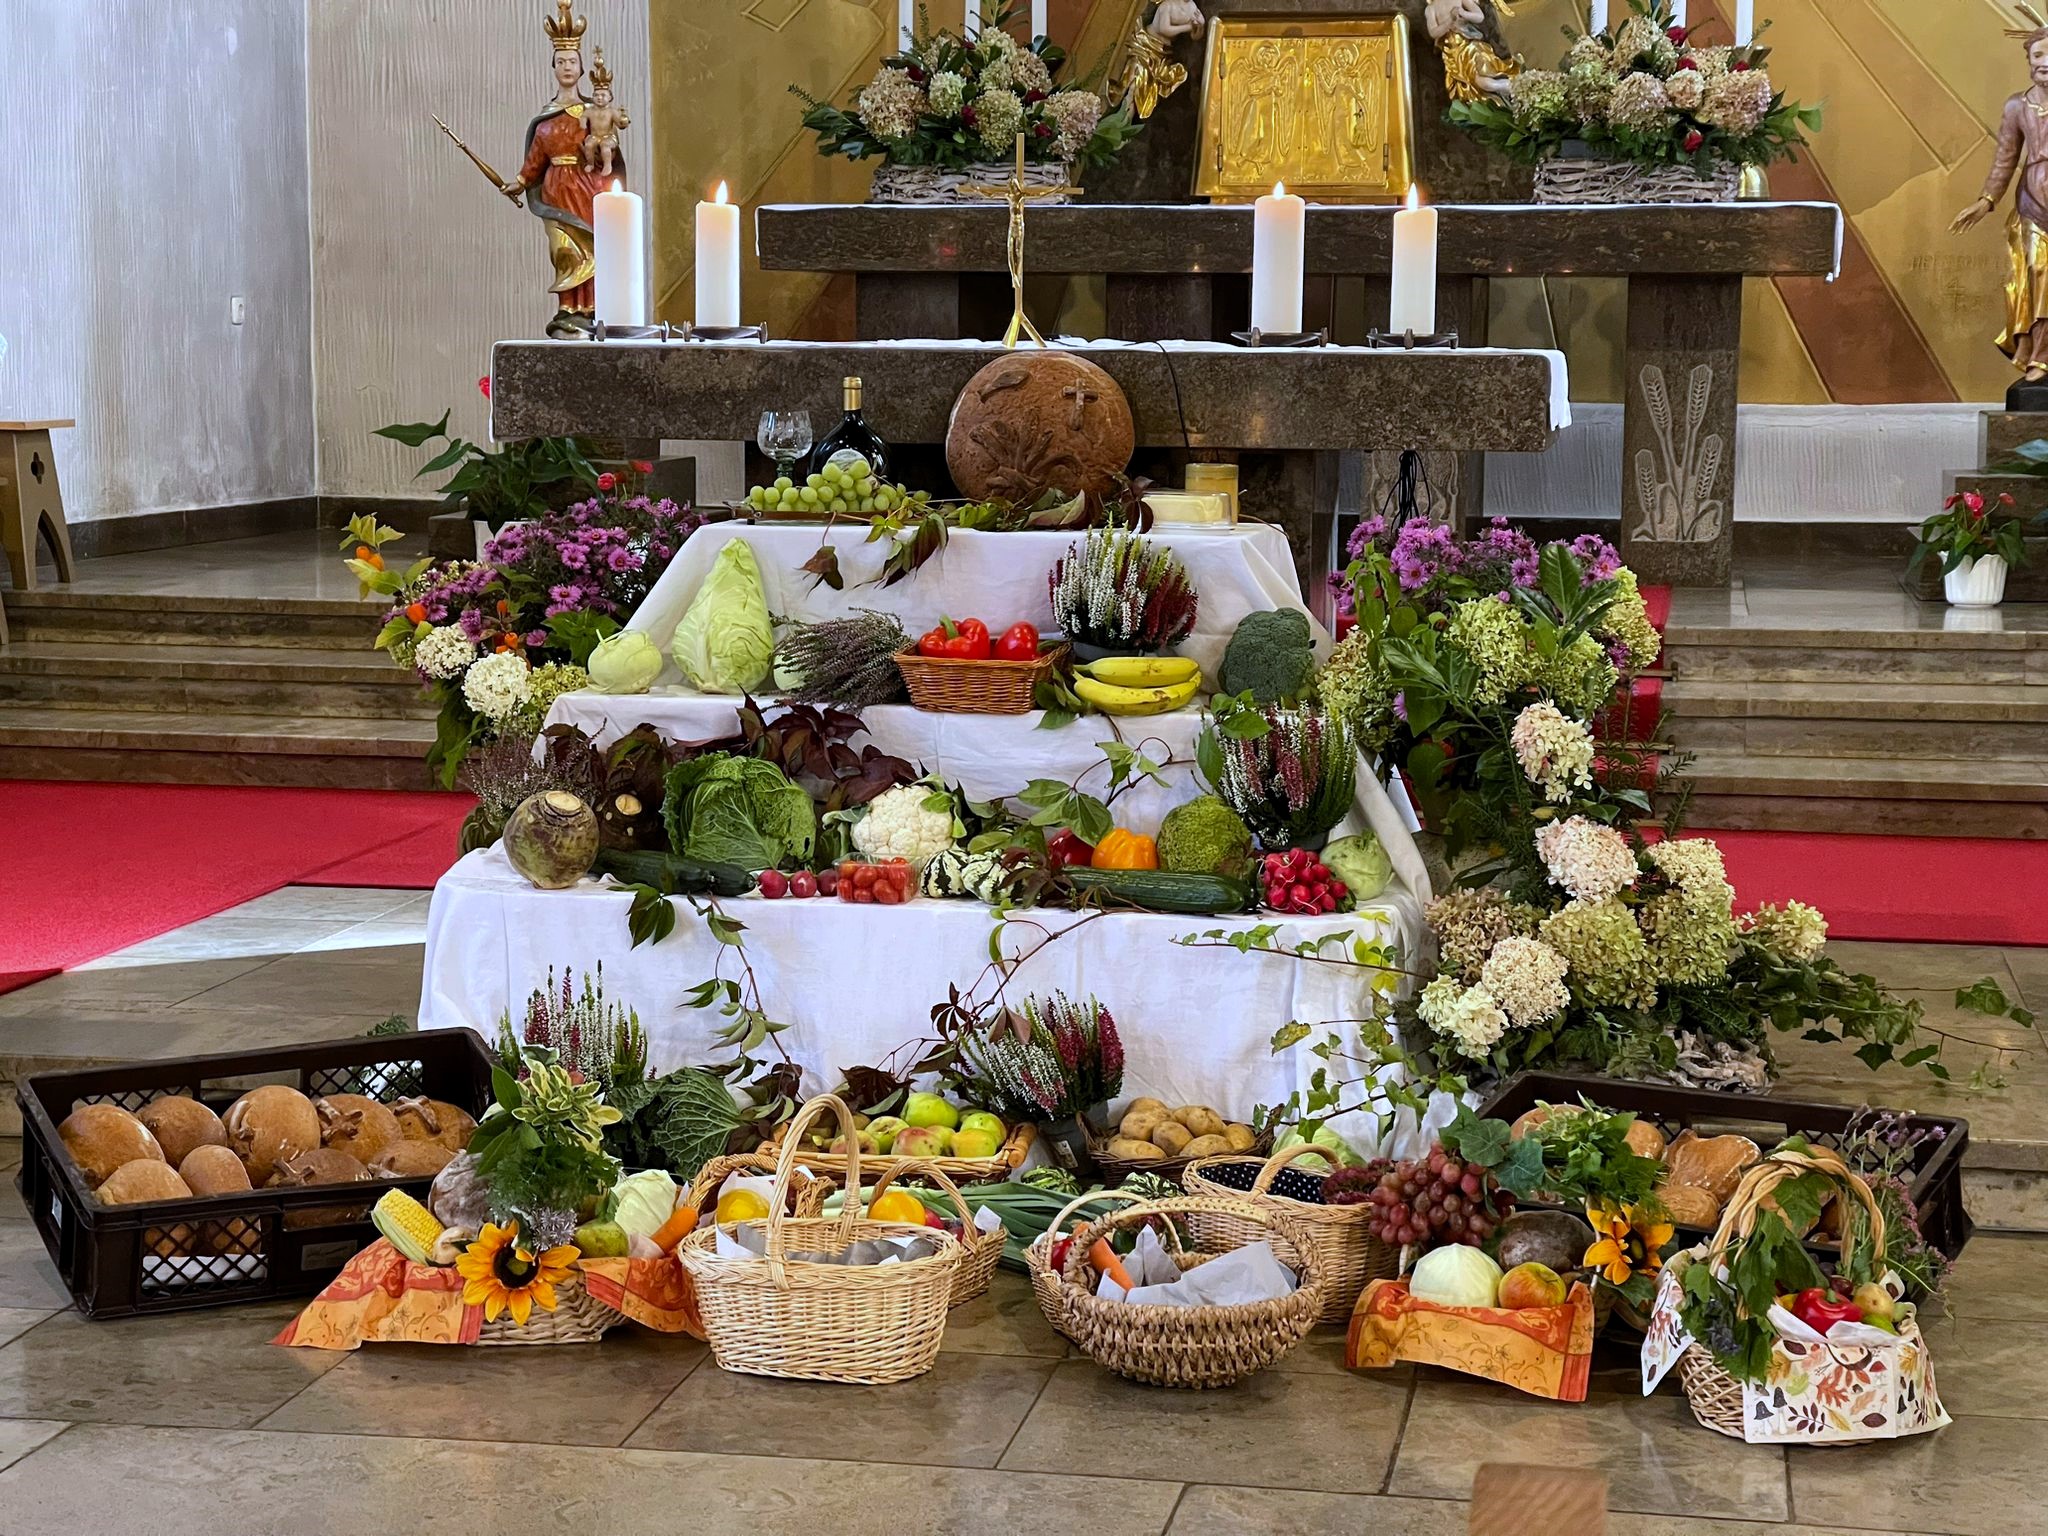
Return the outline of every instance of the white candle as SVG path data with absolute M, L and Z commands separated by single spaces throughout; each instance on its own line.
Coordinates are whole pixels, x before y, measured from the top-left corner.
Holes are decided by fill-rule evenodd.
M 615 180 L 610 190 L 597 194 L 593 200 L 593 223 L 597 319 L 610 326 L 643 326 L 648 323 L 643 200 L 637 195 L 623 190 L 621 181 Z
M 1284 191 L 1284 184 L 1276 183 L 1272 194 L 1258 198 L 1255 205 L 1251 311 L 1252 329 L 1271 334 L 1299 334 L 1303 329 L 1303 301 L 1305 230 L 1305 201 Z
M 1673 0 L 1673 19 L 1676 26 L 1684 27 L 1688 24 L 1687 11 L 1687 0 Z
M 1389 333 L 1397 337 L 1413 331 L 1417 336 L 1435 335 L 1437 328 L 1438 210 L 1420 205 L 1419 188 L 1410 186 L 1406 207 L 1394 215 Z
M 899 0 L 898 14 L 899 18 L 898 36 L 896 42 L 896 48 L 908 48 L 914 35 L 917 0 Z
M 1608 27 L 1609 13 L 1608 0 L 1590 0 L 1588 31 L 1592 34 L 1603 34 Z
M 711 202 L 698 202 L 696 215 L 695 322 L 698 326 L 733 327 L 740 326 L 740 208 L 728 201 L 727 185 L 721 180 Z
M 1754 39 L 1754 0 L 1736 0 L 1734 29 L 1736 46 L 1743 47 L 1750 45 Z
M 1047 34 L 1047 0 L 1032 0 L 1030 11 L 1030 36 L 1033 41 Z
M 962 36 L 971 43 L 978 38 L 981 30 L 981 0 L 964 0 L 964 8 Z

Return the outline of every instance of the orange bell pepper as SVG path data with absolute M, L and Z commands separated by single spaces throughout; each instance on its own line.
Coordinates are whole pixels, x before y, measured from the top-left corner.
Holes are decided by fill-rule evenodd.
M 1115 828 L 1095 846 L 1091 862 L 1093 868 L 1119 870 L 1156 870 L 1159 866 L 1156 840 L 1149 836 L 1135 833 L 1123 828 Z

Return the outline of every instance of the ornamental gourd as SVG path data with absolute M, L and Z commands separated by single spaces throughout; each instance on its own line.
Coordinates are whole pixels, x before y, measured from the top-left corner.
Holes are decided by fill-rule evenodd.
M 1154 838 L 1116 827 L 1095 846 L 1092 861 L 1093 868 L 1119 870 L 1156 870 L 1159 866 L 1158 849 Z

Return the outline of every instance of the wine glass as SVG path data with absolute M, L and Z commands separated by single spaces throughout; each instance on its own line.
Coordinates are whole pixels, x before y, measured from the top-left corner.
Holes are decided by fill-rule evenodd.
M 797 461 L 810 452 L 813 442 L 813 432 L 808 410 L 767 410 L 762 413 L 757 430 L 757 442 L 761 453 L 776 460 L 777 478 L 794 477 Z

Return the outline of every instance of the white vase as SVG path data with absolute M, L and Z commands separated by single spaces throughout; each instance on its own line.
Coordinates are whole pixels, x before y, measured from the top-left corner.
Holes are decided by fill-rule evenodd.
M 1949 605 L 1968 608 L 1986 608 L 1998 606 L 2003 598 L 2008 566 L 2004 559 L 1996 554 L 1966 559 L 1944 575 L 1944 595 Z

